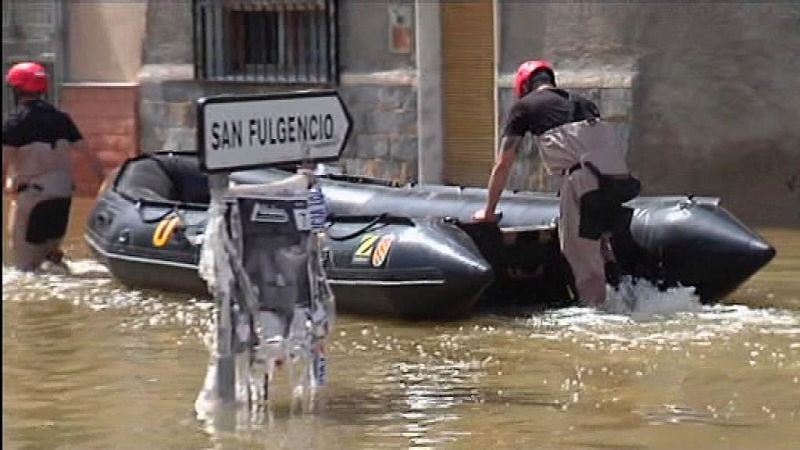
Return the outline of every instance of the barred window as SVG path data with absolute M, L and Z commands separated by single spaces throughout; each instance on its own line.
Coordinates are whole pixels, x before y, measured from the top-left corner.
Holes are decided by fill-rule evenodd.
M 195 43 L 195 71 L 197 77 L 209 80 L 300 84 L 307 83 L 320 84 L 332 84 L 338 80 L 336 0 L 195 0 L 194 11 Z

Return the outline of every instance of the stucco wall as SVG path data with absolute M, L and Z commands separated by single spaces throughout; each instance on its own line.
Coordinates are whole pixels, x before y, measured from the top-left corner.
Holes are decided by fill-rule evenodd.
M 193 64 L 193 40 L 192 1 L 184 0 L 178 1 L 146 0 L 146 30 L 143 53 L 143 64 Z
M 410 23 L 413 27 L 413 12 L 414 0 L 339 0 L 340 34 L 340 66 L 343 72 L 365 72 L 382 71 L 398 69 L 409 69 L 415 67 L 415 56 L 413 50 L 413 42 L 411 53 L 399 54 L 389 52 L 389 6 L 399 5 L 411 8 Z
M 68 77 L 69 81 L 131 82 L 136 80 L 138 71 L 141 64 L 142 44 L 145 22 L 146 3 L 140 1 L 120 2 L 70 2 L 69 13 L 69 66 Z
M 763 223 L 788 223 L 800 227 L 800 100 L 800 4 L 746 4 L 653 6 L 648 9 L 646 33 L 642 33 L 638 80 L 634 92 L 635 127 L 631 139 L 632 149 L 631 162 L 641 173 L 649 192 L 686 192 L 722 196 L 724 205 L 746 219 Z
M 721 197 L 724 205 L 741 217 L 754 223 L 800 225 L 800 128 L 797 123 L 800 93 L 800 5 L 790 2 L 763 4 L 748 3 L 704 4 L 574 4 L 508 1 L 501 1 L 501 73 L 510 74 L 521 60 L 539 57 L 551 59 L 563 72 L 632 73 L 630 84 L 612 107 L 621 109 L 629 130 L 621 129 L 623 139 L 627 142 L 629 162 L 645 183 L 645 194 L 688 193 Z M 595 78 L 585 76 L 583 86 L 577 76 L 570 87 L 604 91 Z

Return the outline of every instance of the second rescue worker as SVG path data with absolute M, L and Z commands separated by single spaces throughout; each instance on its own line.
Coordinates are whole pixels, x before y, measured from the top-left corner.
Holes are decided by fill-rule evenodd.
M 472 218 L 477 221 L 496 221 L 495 211 L 524 135 L 529 132 L 533 134 L 547 172 L 560 180 L 560 205 L 559 236 L 561 248 L 572 270 L 579 300 L 587 306 L 600 307 L 605 301 L 605 264 L 614 258 L 607 237 L 624 217 L 625 209 L 620 205 L 638 195 L 640 188 L 639 181 L 631 177 L 620 146 L 616 142 L 613 128 L 601 120 L 597 106 L 587 99 L 556 88 L 555 74 L 551 64 L 545 61 L 527 61 L 518 68 L 514 84 L 514 90 L 517 100 L 510 111 L 500 145 L 500 149 L 488 185 L 488 194 L 485 208 L 475 213 Z

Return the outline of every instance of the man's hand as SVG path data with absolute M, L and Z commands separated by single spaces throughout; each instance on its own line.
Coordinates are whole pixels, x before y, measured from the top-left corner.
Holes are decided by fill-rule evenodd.
M 11 180 L 8 180 L 4 183 L 3 188 L 3 196 L 6 197 L 13 199 L 16 198 L 16 197 L 18 193 L 18 189 Z
M 478 223 L 483 222 L 497 222 L 498 216 L 494 212 L 487 214 L 487 212 L 484 208 L 473 213 L 472 218 L 473 221 Z

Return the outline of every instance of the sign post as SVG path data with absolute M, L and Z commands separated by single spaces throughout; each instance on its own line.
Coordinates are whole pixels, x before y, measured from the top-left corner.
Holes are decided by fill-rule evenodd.
M 344 148 L 351 132 L 351 118 L 337 92 L 332 90 L 259 95 L 206 97 L 198 100 L 198 132 L 197 139 L 202 169 L 208 172 L 215 172 L 248 169 L 283 164 L 306 162 L 321 162 L 337 160 Z
M 201 274 L 204 278 L 216 280 L 211 285 L 217 306 L 215 322 L 216 332 L 213 397 L 227 404 L 237 401 L 237 373 L 236 352 L 237 342 L 248 341 L 236 333 L 239 314 L 249 314 L 236 300 L 241 297 L 248 303 L 259 303 L 253 299 L 248 275 L 244 271 L 242 261 L 226 260 L 224 254 L 232 252 L 214 250 L 223 242 L 231 241 L 222 222 L 225 215 L 224 197 L 228 186 L 228 175 L 231 171 L 260 168 L 283 164 L 321 162 L 338 160 L 351 133 L 351 118 L 336 90 L 325 90 L 261 95 L 230 95 L 201 98 L 197 102 L 197 142 L 201 170 L 208 172 L 211 191 L 210 217 L 200 266 L 214 273 Z M 230 283 L 231 274 L 239 288 Z M 204 265 L 204 257 L 214 263 Z M 243 258 L 237 254 L 231 258 Z

